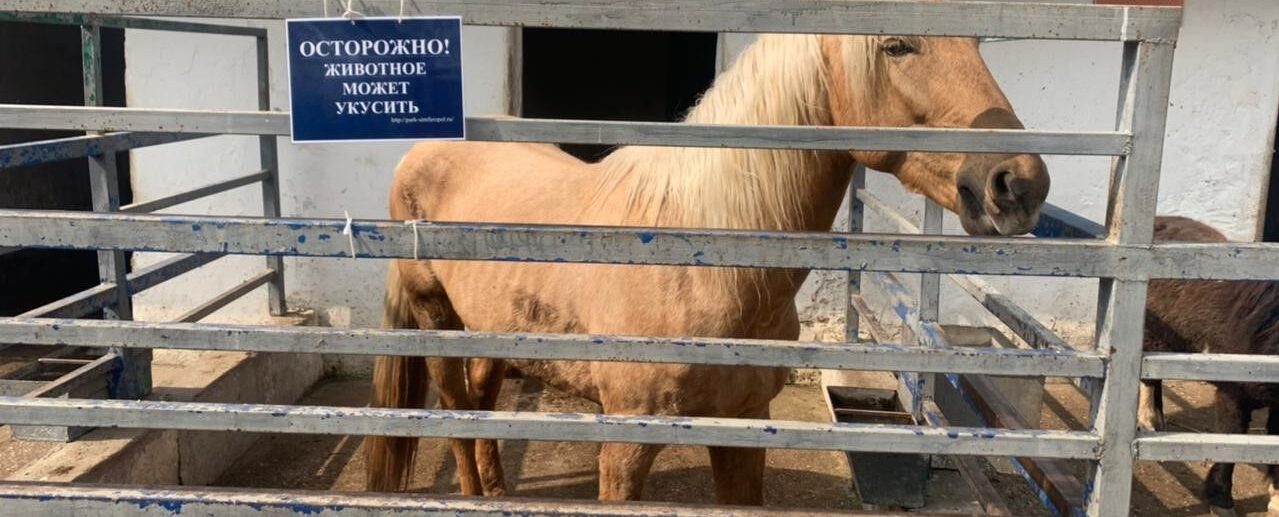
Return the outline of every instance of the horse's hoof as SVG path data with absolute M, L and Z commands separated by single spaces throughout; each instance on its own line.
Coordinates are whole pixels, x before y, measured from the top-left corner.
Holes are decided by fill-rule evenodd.
M 1211 514 L 1215 517 L 1238 517 L 1238 514 L 1234 508 L 1226 508 L 1214 506 L 1210 506 Z

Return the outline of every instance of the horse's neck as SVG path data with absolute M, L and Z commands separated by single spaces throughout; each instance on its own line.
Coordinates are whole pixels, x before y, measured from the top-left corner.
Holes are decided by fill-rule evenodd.
M 601 164 L 605 171 L 605 189 L 616 186 L 628 192 L 627 224 L 715 228 L 776 230 L 829 230 L 846 188 L 851 159 L 847 153 L 792 150 L 627 147 L 616 151 Z M 689 123 L 743 125 L 832 125 L 819 36 L 810 35 L 764 35 L 744 52 L 731 69 L 722 74 L 684 121 Z
M 677 227 L 809 231 L 829 231 L 847 189 L 852 161 L 847 152 L 788 150 L 629 147 L 618 150 L 600 164 L 605 175 L 600 192 L 613 202 L 626 205 L 620 224 Z M 731 69 L 723 73 L 688 116 L 685 122 L 708 124 L 805 126 L 832 124 L 826 74 L 818 35 L 777 36 L 768 34 L 746 50 Z M 722 297 L 749 330 L 754 322 L 772 318 L 778 308 L 790 303 L 808 272 L 725 268 L 698 268 L 697 277 L 704 279 L 707 298 Z M 620 212 L 614 204 L 612 214 Z

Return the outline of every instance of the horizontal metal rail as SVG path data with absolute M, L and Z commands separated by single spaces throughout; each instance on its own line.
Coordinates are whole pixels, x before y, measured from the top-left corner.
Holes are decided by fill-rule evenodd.
M 1143 358 L 1141 375 L 1143 379 L 1167 379 L 1230 382 L 1279 383 L 1279 356 L 1267 355 L 1200 353 L 1146 353 Z
M 55 398 L 59 397 L 86 398 L 105 395 L 106 380 L 110 373 L 114 362 L 120 357 L 113 352 L 108 352 L 103 355 L 58 378 L 24 395 L 25 398 Z M 100 389 L 104 393 L 97 393 Z
M 943 517 L 942 513 L 791 510 L 756 507 L 719 507 L 707 505 L 640 502 L 606 502 L 556 499 L 468 497 L 415 493 L 411 494 L 386 494 L 208 487 L 156 488 L 58 483 L 30 483 L 9 481 L 0 483 L 0 507 L 26 517 L 63 517 L 69 515 L 132 515 L 143 509 L 210 517 L 243 517 L 249 508 L 257 515 L 322 515 L 326 517 L 372 517 L 390 515 L 401 517 L 468 517 L 472 516 L 571 517 L 613 516 L 618 517 L 901 517 Z
M 39 388 L 48 383 L 44 381 L 22 380 L 5 378 L 0 380 L 0 396 L 20 396 Z
M 1139 459 L 1151 461 L 1210 461 L 1222 463 L 1279 464 L 1279 435 L 1230 434 L 1177 432 L 1175 433 L 1139 433 L 1134 445 Z
M 1022 307 L 977 276 L 972 275 L 950 274 L 948 278 L 971 296 L 996 318 L 1007 326 L 1013 333 L 1035 349 L 1074 351 L 1073 347 Z M 1098 232 L 1091 222 L 1053 205 L 1045 205 L 1045 210 L 1036 229 L 1063 238 L 1076 238 L 1095 239 L 1098 234 L 1104 234 L 1104 229 Z M 857 191 L 858 198 L 863 204 L 886 218 L 897 226 L 900 231 L 912 234 L 920 233 L 919 228 L 897 211 L 869 192 L 862 189 Z M 1072 378 L 1070 382 L 1089 395 L 1100 388 L 1100 381 L 1087 378 Z
M 0 145 L 0 168 L 8 168 L 26 166 L 99 155 L 110 152 L 120 152 L 138 148 L 202 138 L 213 135 L 194 133 L 157 133 L 117 132 L 108 134 L 80 136 L 40 141 Z
M 473 117 L 467 119 L 467 140 L 490 141 L 707 147 L 954 152 L 1019 152 L 1072 155 L 1126 155 L 1130 146 L 1130 135 L 1116 132 L 1073 132 L 979 129 L 792 126 L 758 126 L 670 123 L 492 118 Z M 0 105 L 0 126 L 17 129 L 31 128 L 112 131 L 153 131 L 286 136 L 290 134 L 289 112 L 185 110 L 101 107 L 18 105 Z
M 557 143 L 617 144 L 696 147 L 773 148 L 839 150 L 847 149 L 896 151 L 1022 153 L 1119 156 L 1128 154 L 1131 136 L 1115 132 L 1076 132 L 950 128 L 906 128 L 791 126 L 753 126 L 676 123 L 470 118 L 467 122 L 467 140 Z
M 1014 516 L 1003 497 L 991 482 L 979 460 L 974 457 L 960 456 L 951 458 L 953 463 L 978 503 L 988 516 Z M 934 401 L 930 399 L 925 401 L 922 408 L 922 414 L 929 424 L 944 428 L 952 425 Z
M 27 318 L 49 317 L 54 318 L 78 318 L 102 309 L 115 300 L 115 284 L 107 283 L 98 285 L 23 313 L 18 317 Z M 218 254 L 187 254 L 169 258 L 133 272 L 128 275 L 130 293 L 138 293 L 220 258 Z
M 316 327 L 288 328 L 261 326 L 48 319 L 0 318 L 0 342 L 97 347 L 143 348 L 444 357 L 486 357 L 549 360 L 585 360 L 863 370 L 900 370 L 1025 375 L 1039 375 L 1048 370 L 1064 376 L 1098 377 L 1105 372 L 1100 356 L 1049 351 L 982 348 L 937 349 L 889 344 L 882 345 L 711 338 L 670 338 L 384 329 L 347 329 Z
M 977 276 L 953 274 L 948 278 L 963 289 L 994 316 L 1006 325 L 1019 337 L 1035 348 L 1062 350 L 1074 350 L 1066 342 L 1018 305 Z M 901 232 L 911 234 L 920 234 L 920 229 L 900 213 L 872 194 L 860 188 L 857 192 L 858 199 L 866 206 L 895 224 Z
M 0 210 L 0 246 L 69 249 L 91 249 L 328 257 L 350 257 L 353 239 L 357 258 L 420 258 L 525 262 L 592 263 L 780 268 L 914 272 L 1103 277 L 1145 274 L 1148 249 L 1112 246 L 1103 241 L 858 234 L 778 232 L 735 230 L 674 229 L 520 225 L 479 223 L 422 223 L 415 228 L 402 221 L 356 221 L 350 235 L 343 234 L 345 219 L 267 219 L 261 218 L 124 214 L 93 214 L 80 212 Z M 1279 269 L 1279 245 L 1258 250 L 1254 258 L 1272 257 L 1273 262 L 1252 272 L 1259 276 Z M 1219 267 L 1231 266 L 1228 260 L 1214 264 Z
M 120 207 L 119 211 L 129 213 L 147 213 L 165 209 L 174 206 L 244 186 L 260 182 L 271 177 L 268 171 L 259 171 L 220 182 L 202 186 L 191 190 L 145 202 L 140 202 Z
M 181 216 L 30 210 L 0 210 L 0 246 L 48 249 L 110 249 L 135 251 L 333 257 L 350 257 L 350 239 L 354 240 L 357 258 L 418 258 L 528 262 L 593 263 L 853 270 L 919 273 L 1118 278 L 1122 279 L 1171 278 L 1239 280 L 1279 278 L 1279 245 L 1271 243 L 1157 243 L 1149 247 L 1115 246 L 1101 240 L 993 238 L 912 235 L 573 226 L 518 225 L 486 223 L 420 223 L 416 228 L 401 221 L 360 221 L 353 224 L 351 236 L 344 235 L 345 219 L 279 219 L 201 216 Z
M 275 271 L 268 270 L 257 274 L 247 279 L 200 305 L 179 316 L 175 321 L 184 322 L 197 322 L 244 296 L 255 289 L 271 281 L 275 276 Z
M 71 25 L 95 25 L 104 27 L 177 32 L 246 36 L 265 38 L 269 32 L 263 28 L 145 18 L 114 16 L 106 16 L 61 12 L 29 13 L 0 12 L 0 21 L 6 21 Z
M 112 283 L 105 283 L 96 285 L 33 309 L 19 315 L 18 317 L 79 318 L 101 310 L 115 300 L 116 285 Z
M 1130 41 L 1141 40 L 1174 41 L 1178 35 L 1180 9 L 1081 5 L 955 2 L 887 2 L 871 0 L 794 0 L 779 4 L 772 0 L 693 0 L 677 2 L 658 0 L 586 0 L 551 2 L 540 0 L 511 0 L 478 2 L 471 0 L 361 0 L 359 8 L 365 16 L 431 15 L 460 15 L 467 24 L 478 25 L 718 32 L 759 32 L 881 34 Z M 88 14 L 277 19 L 324 16 L 324 6 L 313 0 L 279 0 L 268 2 L 246 2 L 242 0 L 211 0 L 172 2 L 141 0 L 0 0 L 0 10 L 34 12 L 79 12 Z
M 509 440 L 612 442 L 661 444 L 967 455 L 1007 455 L 1096 460 L 1100 451 L 1097 437 L 1087 432 L 835 423 L 829 424 L 791 421 L 693 417 L 619 416 L 600 414 L 406 409 L 71 399 L 28 399 L 0 396 L 0 421 L 12 424 L 69 425 L 128 428 L 379 436 L 474 438 Z
M 81 399 L 94 398 L 109 398 L 111 394 L 111 381 L 115 369 L 118 368 L 120 358 L 115 352 L 108 352 L 103 355 L 48 383 L 42 383 L 39 387 L 21 395 L 25 398 L 51 398 L 64 397 Z M 79 426 L 30 426 L 16 425 L 12 427 L 13 436 L 18 440 L 55 441 L 69 441 L 85 433 L 89 429 Z

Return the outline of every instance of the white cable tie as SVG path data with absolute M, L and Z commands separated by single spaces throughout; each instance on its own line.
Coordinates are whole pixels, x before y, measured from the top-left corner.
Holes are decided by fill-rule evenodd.
M 345 225 L 342 231 L 343 234 L 348 236 L 349 247 L 351 258 L 356 258 L 356 254 L 354 234 L 352 226 L 353 221 L 348 212 L 344 210 L 345 220 L 346 218 Z

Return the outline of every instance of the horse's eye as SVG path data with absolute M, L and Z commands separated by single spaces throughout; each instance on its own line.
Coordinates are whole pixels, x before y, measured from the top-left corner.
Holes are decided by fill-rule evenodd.
M 893 38 L 885 41 L 882 47 L 884 52 L 891 57 L 901 57 L 915 52 L 915 48 L 902 39 Z

